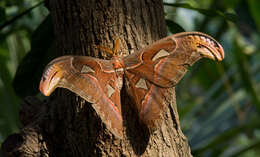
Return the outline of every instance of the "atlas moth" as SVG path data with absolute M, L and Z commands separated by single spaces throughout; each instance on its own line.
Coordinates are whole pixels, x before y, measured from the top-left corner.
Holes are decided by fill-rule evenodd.
M 175 34 L 159 40 L 148 46 L 136 52 L 124 57 L 119 56 L 117 52 L 119 43 L 118 39 L 113 50 L 103 47 L 100 48 L 112 54 L 111 60 L 100 59 L 86 56 L 63 56 L 55 59 L 47 65 L 43 73 L 40 84 L 40 90 L 44 95 L 48 96 L 58 87 L 66 88 L 77 94 L 87 101 L 91 103 L 96 112 L 109 130 L 117 137 L 123 138 L 123 122 L 121 110 L 120 91 L 125 83 L 127 92 L 133 98 L 140 120 L 150 128 L 156 127 L 156 123 L 160 118 L 160 114 L 163 112 L 166 105 L 164 101 L 167 94 L 166 90 L 175 86 L 182 78 L 186 72 L 188 67 L 203 57 L 219 61 L 224 60 L 224 51 L 221 45 L 213 38 L 203 33 L 197 32 L 184 32 Z

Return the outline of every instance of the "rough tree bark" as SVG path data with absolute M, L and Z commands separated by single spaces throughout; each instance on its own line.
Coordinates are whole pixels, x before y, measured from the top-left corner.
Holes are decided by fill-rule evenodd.
M 91 105 L 69 91 L 64 89 L 58 89 L 47 102 L 40 102 L 36 99 L 31 97 L 27 98 L 21 109 L 20 117 L 25 127 L 19 133 L 9 136 L 3 145 L 3 150 L 7 156 L 98 156 L 142 156 L 146 157 L 155 156 L 190 157 L 191 155 L 188 143 L 180 128 L 179 119 L 176 107 L 175 91 L 171 88 L 169 91 L 172 97 L 166 100 L 169 104 L 166 110 L 162 115 L 162 126 L 152 133 L 149 133 L 145 127 L 139 123 L 138 118 L 135 112 L 131 107 L 132 100 L 123 92 L 121 93 L 122 108 L 125 130 L 124 140 L 121 140 L 116 138 L 108 131 L 95 112 Z M 120 38 L 121 42 L 120 50 L 122 55 L 126 55 L 151 43 L 167 35 L 163 9 L 162 0 L 58 0 L 49 0 L 48 3 L 54 26 L 57 42 L 57 51 L 59 56 L 68 54 L 93 56 L 101 58 L 108 58 L 105 53 L 101 52 L 94 46 L 101 45 L 113 48 L 113 42 L 116 38 Z

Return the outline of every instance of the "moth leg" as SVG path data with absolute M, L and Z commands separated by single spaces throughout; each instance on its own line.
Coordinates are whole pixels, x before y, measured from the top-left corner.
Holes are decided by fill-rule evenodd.
M 120 42 L 120 39 L 118 37 L 115 41 L 115 44 L 113 50 L 114 55 L 118 55 L 118 51 Z
M 97 45 L 96 47 L 100 49 L 100 50 L 105 52 L 113 56 L 114 54 L 113 50 L 112 50 L 109 48 L 103 46 Z
M 100 49 L 100 50 L 105 52 L 113 56 L 117 56 L 118 55 L 118 51 L 120 43 L 120 39 L 118 38 L 115 40 L 114 47 L 115 48 L 111 49 L 110 48 L 103 46 L 99 45 L 95 46 Z

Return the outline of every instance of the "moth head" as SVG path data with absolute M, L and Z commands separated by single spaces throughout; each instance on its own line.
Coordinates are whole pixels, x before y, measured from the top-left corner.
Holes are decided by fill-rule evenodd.
M 177 39 L 178 44 L 187 49 L 187 48 L 193 51 L 199 52 L 202 56 L 207 58 L 220 61 L 224 59 L 224 51 L 221 45 L 213 38 L 203 33 L 197 32 L 185 32 L 183 33 L 179 33 L 175 35 L 176 41 Z
M 68 62 L 70 57 L 68 56 L 63 56 L 65 57 L 60 57 L 54 60 L 47 65 L 44 71 L 40 82 L 40 86 L 39 87 L 41 92 L 46 96 L 48 96 L 57 88 L 64 77 L 66 73 L 64 70 L 69 63 Z

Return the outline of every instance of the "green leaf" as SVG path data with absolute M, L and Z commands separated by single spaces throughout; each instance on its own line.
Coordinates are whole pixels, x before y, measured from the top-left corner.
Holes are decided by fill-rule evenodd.
M 3 137 L 7 137 L 11 132 L 14 132 L 18 130 L 18 98 L 15 94 L 11 85 L 11 81 L 12 77 L 10 69 L 8 67 L 8 62 L 10 62 L 8 53 L 2 52 L 4 51 L 9 52 L 5 49 L 0 49 L 0 54 L 4 54 L 0 56 L 0 105 L 0 120 L 1 118 L 0 127 L 0 132 Z
M 229 13 L 224 13 L 218 10 L 211 10 L 198 8 L 194 7 L 187 3 L 164 3 L 164 5 L 169 6 L 182 8 L 198 11 L 198 12 L 207 16 L 214 17 L 214 16 L 218 16 L 223 17 L 223 18 L 232 22 L 236 23 L 237 19 L 237 16 L 235 14 Z
M 0 22 L 1 24 L 3 20 L 4 21 L 6 17 L 5 10 L 4 8 L 0 7 Z
M 166 24 L 168 27 L 170 32 L 173 34 L 181 32 L 185 32 L 185 30 L 179 25 L 173 21 L 168 19 L 166 19 Z
M 15 91 L 19 96 L 24 97 L 30 95 L 34 95 L 38 93 L 39 92 L 38 87 L 42 73 L 43 70 L 46 64 L 55 57 L 54 53 L 53 53 L 55 42 L 54 38 L 54 34 L 51 20 L 51 16 L 50 15 L 46 17 L 46 18 L 34 32 L 32 36 L 31 43 L 31 50 L 27 54 L 22 60 L 18 67 L 13 83 L 13 84 Z
M 256 87 L 252 77 L 250 73 L 249 74 L 250 68 L 248 63 L 248 59 L 247 57 L 243 51 L 244 51 L 243 47 L 239 45 L 236 39 L 238 39 L 238 36 L 234 41 L 234 51 L 235 57 L 237 64 L 238 71 L 240 75 L 243 85 L 245 89 L 250 96 L 252 101 L 252 103 L 255 107 L 259 114 L 260 112 L 260 98 L 255 88 Z
M 249 0 L 251 1 L 247 1 L 249 6 L 250 11 L 255 22 L 258 28 L 258 31 L 260 31 L 260 8 L 259 10 L 260 6 L 259 0 Z
M 256 118 L 247 123 L 242 124 L 244 125 L 233 127 L 230 129 L 220 134 L 215 137 L 211 141 L 204 145 L 205 146 L 200 148 L 194 149 L 192 150 L 192 154 L 195 156 L 201 156 L 201 154 L 207 151 L 212 149 L 213 148 L 218 148 L 216 147 L 220 145 L 224 147 L 226 146 L 224 145 L 228 145 L 228 141 L 232 141 L 231 140 L 236 138 L 242 132 L 244 132 L 253 128 L 256 128 L 260 126 L 260 123 L 258 119 Z
M 255 140 L 257 141 L 253 142 L 249 145 L 245 147 L 241 148 L 240 149 L 235 151 L 234 153 L 229 156 L 230 157 L 236 157 L 240 156 L 246 152 L 253 149 L 259 149 L 260 145 L 260 140 Z
M 7 21 L 6 21 L 2 24 L 0 26 L 0 30 L 1 30 L 7 26 L 14 23 L 15 21 L 19 19 L 25 15 L 29 13 L 35 8 L 39 6 L 44 2 L 42 1 L 33 6 L 21 13 L 15 16 L 11 19 Z
M 7 60 L 9 56 L 8 51 L 5 50 L 7 49 L 0 48 L 0 60 Z M 3 62 L 1 61 L 0 61 L 1 64 Z

